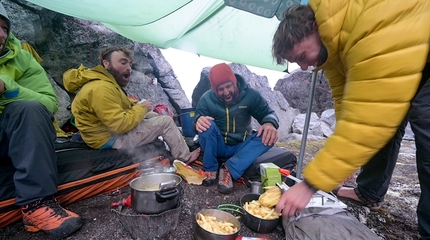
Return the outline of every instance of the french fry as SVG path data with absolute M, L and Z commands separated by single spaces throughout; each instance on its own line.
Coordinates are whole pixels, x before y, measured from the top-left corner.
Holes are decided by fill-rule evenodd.
M 261 205 L 261 203 L 260 202 L 256 200 L 252 200 L 251 202 L 246 202 L 243 207 L 248 213 L 258 218 L 269 220 L 274 219 L 280 218 L 278 217 L 281 216 L 274 211 L 274 207 L 268 207 Z
M 202 221 L 203 223 L 206 222 L 205 216 L 203 214 L 199 213 L 198 214 L 198 219 Z
M 238 230 L 234 225 L 234 224 L 229 222 L 223 221 L 218 221 L 217 222 L 216 217 L 210 216 L 203 216 L 205 215 L 199 213 L 197 217 L 197 222 L 201 227 L 207 231 L 218 234 L 232 234 L 238 231 Z
M 273 213 L 274 212 L 274 208 L 273 208 L 269 211 L 271 212 L 269 212 L 262 218 L 265 219 L 269 219 Z

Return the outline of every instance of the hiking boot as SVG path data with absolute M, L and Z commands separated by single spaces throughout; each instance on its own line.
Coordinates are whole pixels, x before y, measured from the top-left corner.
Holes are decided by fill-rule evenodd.
M 219 172 L 218 189 L 219 192 L 224 194 L 228 194 L 233 192 L 233 181 L 231 176 L 227 167 L 223 164 L 221 167 Z
M 45 232 L 52 239 L 58 239 L 66 237 L 80 228 L 82 224 L 81 217 L 76 214 L 61 207 L 55 199 L 52 198 L 47 200 L 41 200 L 22 207 L 21 208 L 23 215 L 23 223 L 26 231 L 31 232 L 37 232 L 41 230 Z
M 206 173 L 205 171 L 206 179 L 203 180 L 202 185 L 205 186 L 211 186 L 215 183 L 216 177 L 216 173 L 218 172 L 214 171 L 214 172 L 207 171 Z

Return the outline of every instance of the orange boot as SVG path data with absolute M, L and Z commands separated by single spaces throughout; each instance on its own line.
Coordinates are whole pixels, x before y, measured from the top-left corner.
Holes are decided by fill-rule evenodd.
M 69 235 L 79 229 L 82 225 L 81 217 L 76 214 L 61 207 L 58 202 L 54 199 L 49 199 L 47 200 L 41 200 L 22 207 L 21 208 L 23 215 L 23 220 L 24 226 L 26 231 L 31 232 L 37 232 L 41 230 L 45 232 L 52 239 L 58 239 L 63 238 Z

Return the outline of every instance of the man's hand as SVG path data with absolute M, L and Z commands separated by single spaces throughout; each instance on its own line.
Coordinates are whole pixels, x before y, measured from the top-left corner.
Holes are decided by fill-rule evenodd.
M 145 106 L 149 113 L 150 110 L 151 111 L 153 106 L 152 105 L 151 101 L 147 100 L 143 102 L 140 102 L 136 105 L 141 105 Z
M 212 120 L 213 121 L 215 119 L 209 116 L 202 116 L 200 117 L 199 117 L 196 123 L 196 129 L 198 133 L 201 133 L 207 130 L 211 125 L 212 124 L 208 121 Z
M 287 218 L 293 216 L 297 213 L 304 209 L 309 202 L 314 193 L 306 184 L 305 182 L 300 182 L 284 192 L 275 208 L 278 213 L 282 213 L 283 218 Z
M 278 138 L 278 132 L 276 128 L 274 127 L 272 123 L 264 123 L 259 129 L 257 136 L 258 138 L 263 133 L 262 142 L 265 146 L 271 145 L 277 142 Z

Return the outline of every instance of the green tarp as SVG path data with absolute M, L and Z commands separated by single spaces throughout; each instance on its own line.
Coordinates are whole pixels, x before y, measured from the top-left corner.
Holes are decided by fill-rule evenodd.
M 77 0 L 73 1 L 55 0 L 27 0 L 30 2 L 51 10 L 78 18 L 100 22 L 112 30 L 134 41 L 152 44 L 163 49 L 174 48 L 214 58 L 274 70 L 283 71 L 288 67 L 276 65 L 271 55 L 272 37 L 279 23 L 277 16 L 289 5 L 300 0 L 253 0 L 226 0 L 228 7 L 223 0 L 113 0 Z M 260 13 L 264 16 L 270 11 L 268 18 L 255 15 Z M 230 6 L 235 6 L 242 10 Z

